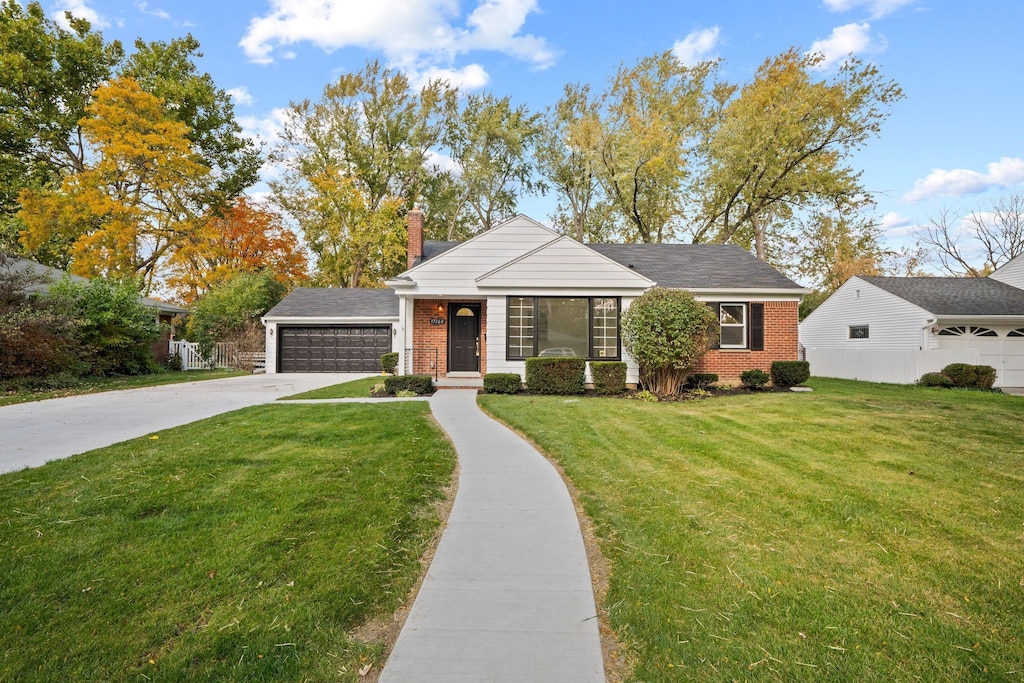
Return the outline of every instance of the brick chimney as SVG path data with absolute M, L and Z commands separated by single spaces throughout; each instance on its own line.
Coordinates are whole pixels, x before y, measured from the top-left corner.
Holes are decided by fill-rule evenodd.
M 423 253 L 423 236 L 424 218 L 423 213 L 417 204 L 407 214 L 408 233 L 407 254 L 407 267 L 411 268 L 421 261 Z

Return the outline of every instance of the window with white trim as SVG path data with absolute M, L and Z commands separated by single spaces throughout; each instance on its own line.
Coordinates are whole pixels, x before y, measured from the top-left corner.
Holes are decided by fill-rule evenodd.
M 619 314 L 620 302 L 617 297 L 508 297 L 507 346 L 507 359 L 521 359 L 537 356 L 573 356 L 591 359 L 616 359 L 620 358 L 619 329 Z
M 747 308 L 745 303 L 722 303 L 719 308 L 720 326 L 720 348 L 747 348 Z

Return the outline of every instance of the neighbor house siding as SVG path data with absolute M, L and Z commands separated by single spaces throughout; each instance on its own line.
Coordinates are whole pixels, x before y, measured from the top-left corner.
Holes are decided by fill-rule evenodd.
M 798 301 L 772 301 L 760 302 L 752 301 L 747 304 L 762 303 L 764 314 L 763 349 L 756 351 L 745 349 L 715 349 L 707 352 L 693 367 L 694 372 L 717 373 L 720 382 L 733 383 L 738 381 L 741 373 L 746 370 L 759 369 L 768 372 L 774 360 L 797 360 L 799 354 L 797 329 L 798 309 Z
M 922 329 L 933 316 L 927 311 L 897 296 L 853 276 L 799 325 L 800 344 L 807 348 L 878 349 L 920 349 L 926 338 L 932 339 L 928 343 L 932 348 L 934 337 L 923 334 Z M 849 339 L 848 333 L 850 326 L 868 325 L 870 336 L 866 339 Z
M 991 278 L 1020 289 L 1024 289 L 1024 254 L 1020 254 L 989 275 L 990 279 Z

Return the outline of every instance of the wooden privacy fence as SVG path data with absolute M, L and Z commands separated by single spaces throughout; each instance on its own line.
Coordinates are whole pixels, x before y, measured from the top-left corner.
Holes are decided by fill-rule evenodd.
M 216 368 L 229 368 L 259 370 L 265 370 L 265 352 L 238 352 L 233 344 L 221 342 L 214 345 L 210 358 L 206 358 L 201 354 L 198 344 L 185 341 L 179 341 L 171 340 L 169 344 L 169 357 L 178 354 L 181 359 L 181 370 L 192 370 Z
M 804 357 L 810 364 L 810 371 L 813 376 L 827 377 L 896 384 L 913 384 L 925 373 L 938 372 L 947 365 L 953 363 L 977 364 L 979 356 L 978 349 L 936 350 L 854 349 L 804 348 Z

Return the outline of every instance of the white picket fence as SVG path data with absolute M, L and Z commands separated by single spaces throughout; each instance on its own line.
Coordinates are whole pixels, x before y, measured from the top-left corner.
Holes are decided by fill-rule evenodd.
M 239 354 L 232 344 L 224 343 L 215 343 L 210 359 L 203 357 L 199 350 L 199 344 L 184 341 L 171 340 L 169 344 L 169 355 L 179 354 L 182 361 L 182 370 L 192 370 L 216 368 L 236 368 L 252 366 L 257 371 L 265 369 L 265 353 L 257 353 Z
M 913 384 L 925 373 L 939 371 L 948 364 L 955 363 L 977 364 L 979 356 L 978 349 L 938 350 L 849 349 L 815 348 L 804 348 L 805 360 L 809 361 L 811 374 L 817 376 L 896 384 Z

